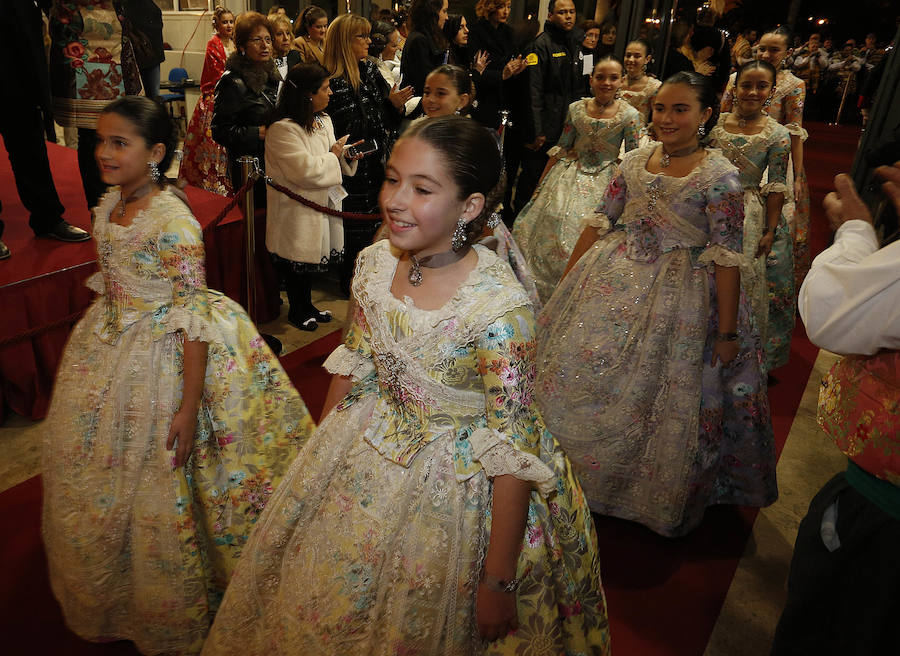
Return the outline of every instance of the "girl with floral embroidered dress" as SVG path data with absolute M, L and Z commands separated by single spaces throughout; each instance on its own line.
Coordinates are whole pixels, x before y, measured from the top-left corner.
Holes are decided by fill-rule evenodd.
M 533 403 L 534 322 L 529 300 L 507 265 L 488 249 L 474 243 L 500 193 L 500 159 L 493 135 L 472 120 L 448 115 L 415 123 L 393 148 L 380 198 L 391 236 L 361 251 L 352 288 L 359 307 L 345 341 L 325 363 L 334 376 L 325 405 L 325 418 L 292 467 L 260 521 L 229 588 L 203 653 L 207 654 L 446 654 L 609 653 L 609 638 L 596 541 L 590 513 L 564 453 L 545 427 Z
M 769 63 L 761 60 L 752 60 L 737 70 L 735 86 L 735 112 L 722 114 L 711 133 L 711 140 L 738 169 L 744 192 L 744 220 L 743 253 L 752 262 L 753 278 L 743 281 L 766 353 L 765 370 L 770 371 L 787 363 L 796 310 L 791 239 L 787 222 L 782 213 L 790 148 L 790 133 L 764 112 L 764 104 L 773 92 L 776 71 Z M 764 172 L 768 181 L 762 184 Z
M 682 536 L 697 527 L 708 505 L 730 503 L 763 507 L 776 499 L 774 444 L 760 346 L 740 284 L 748 269 L 742 250 L 743 194 L 737 170 L 715 149 L 705 149 L 699 139 L 714 123 L 715 90 L 705 76 L 681 71 L 663 83 L 653 103 L 653 120 L 660 141 L 628 153 L 603 197 L 593 224 L 585 229 L 570 259 L 568 271 L 539 318 L 536 396 L 548 427 L 568 453 L 593 511 L 642 523 L 663 536 Z
M 51 584 L 70 629 L 90 641 L 132 640 L 143 654 L 198 654 L 249 532 L 291 461 L 314 427 L 303 401 L 243 310 L 228 298 L 205 287 L 202 232 L 181 194 L 158 174 L 171 163 L 177 138 L 165 107 L 143 97 L 130 96 L 106 105 L 98 122 L 96 155 L 105 183 L 114 185 L 96 208 L 94 229 L 100 270 L 87 284 L 101 294 L 74 328 L 59 369 L 43 442 L 43 531 Z
M 547 301 L 561 278 L 567 262 L 584 227 L 585 219 L 591 215 L 613 174 L 622 141 L 627 152 L 637 147 L 643 123 L 638 112 L 625 101 L 616 98 L 622 84 L 624 68 L 618 60 L 607 56 L 596 63 L 590 79 L 593 98 L 578 100 L 570 105 L 562 134 L 557 144 L 548 151 L 549 160 L 535 194 L 516 219 L 513 235 L 523 252 L 543 303 Z
M 806 84 L 783 66 L 790 53 L 791 35 L 787 28 L 781 27 L 763 35 L 758 43 L 757 58 L 768 62 L 778 71 L 774 93 L 766 110 L 769 115 L 787 128 L 791 135 L 791 159 L 788 172 L 788 179 L 793 182 L 788 187 L 784 212 L 791 230 L 795 286 L 798 290 L 810 266 L 809 239 L 810 220 L 809 191 L 803 160 L 803 143 L 809 135 L 802 125 L 806 93 Z M 722 112 L 732 112 L 734 105 L 734 75 L 731 75 L 722 99 L 721 108 Z
M 216 83 L 223 75 L 227 58 L 235 52 L 234 35 L 235 18 L 232 12 L 218 5 L 214 11 L 213 25 L 216 32 L 208 41 L 201 78 L 201 97 L 195 108 L 188 126 L 184 142 L 184 156 L 180 164 L 179 177 L 188 183 L 220 195 L 228 196 L 232 194 L 231 182 L 228 171 L 228 159 L 226 149 L 212 139 L 211 128 Z
M 652 62 L 652 49 L 649 43 L 643 39 L 635 39 L 627 44 L 624 56 L 625 79 L 620 92 L 621 98 L 633 106 L 640 114 L 645 126 L 649 125 L 651 117 L 651 105 L 653 97 L 660 86 L 661 81 L 647 74 L 647 65 Z

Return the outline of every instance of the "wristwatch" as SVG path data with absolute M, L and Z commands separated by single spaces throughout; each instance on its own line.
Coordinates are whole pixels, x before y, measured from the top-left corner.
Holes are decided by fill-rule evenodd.
M 506 580 L 490 574 L 484 573 L 481 578 L 481 582 L 488 587 L 488 588 L 498 592 L 509 593 L 514 593 L 520 585 L 522 580 L 519 578 L 514 578 L 510 580 Z

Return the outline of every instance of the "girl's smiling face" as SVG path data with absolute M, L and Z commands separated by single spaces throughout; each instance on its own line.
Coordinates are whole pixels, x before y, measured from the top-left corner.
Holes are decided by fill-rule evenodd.
M 469 103 L 469 94 L 459 94 L 450 78 L 442 73 L 432 73 L 426 79 L 423 91 L 422 102 L 423 111 L 430 118 L 449 115 L 464 108 Z
M 751 114 L 761 110 L 767 98 L 771 95 L 774 82 L 771 75 L 767 70 L 760 68 L 753 68 L 743 72 L 736 82 L 736 96 L 737 102 L 743 114 Z
M 712 108 L 702 108 L 696 92 L 688 84 L 677 83 L 673 84 L 663 84 L 658 91 L 653 103 L 653 124 L 659 140 L 671 152 L 685 148 L 697 142 L 699 125 L 705 124 L 712 112 Z
M 479 215 L 484 206 L 484 196 L 478 193 L 461 200 L 459 188 L 444 164 L 440 153 L 426 141 L 413 137 L 397 141 L 387 166 L 385 179 L 378 199 L 390 230 L 390 242 L 397 248 L 416 253 L 419 257 L 451 250 L 452 233 L 458 220 L 471 221 Z
M 100 114 L 96 130 L 97 137 L 95 154 L 103 183 L 121 186 L 123 195 L 128 196 L 131 191 L 151 180 L 148 162 L 153 161 L 159 163 L 166 151 L 163 144 L 148 145 L 132 122 L 119 114 L 109 112 Z
M 592 92 L 598 103 L 605 104 L 610 102 L 622 85 L 622 68 L 617 61 L 609 60 L 601 60 L 595 67 L 590 79 L 590 85 Z

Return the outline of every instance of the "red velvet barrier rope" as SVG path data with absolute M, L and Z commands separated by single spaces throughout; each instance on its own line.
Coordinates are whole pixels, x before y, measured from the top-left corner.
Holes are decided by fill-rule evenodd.
M 274 189 L 284 194 L 293 200 L 302 204 L 312 209 L 322 213 L 344 219 L 382 221 L 382 216 L 380 213 L 376 214 L 372 214 L 340 211 L 318 204 L 295 193 L 288 188 L 276 182 L 271 178 L 267 176 L 265 178 L 266 183 Z

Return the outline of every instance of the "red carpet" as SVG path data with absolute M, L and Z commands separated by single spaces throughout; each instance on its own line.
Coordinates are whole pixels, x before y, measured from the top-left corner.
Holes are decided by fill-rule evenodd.
M 608 600 L 614 653 L 618 656 L 700 656 L 704 651 L 757 513 L 754 509 L 723 507 L 710 509 L 703 524 L 691 535 L 677 540 L 664 539 L 635 524 L 603 517 L 596 518 Z M 0 495 L 0 525 L 4 530 L 0 553 L 0 626 L 5 630 L 5 654 L 136 654 L 130 644 L 94 645 L 79 640 L 64 628 L 59 609 L 49 589 L 39 529 L 40 481 L 38 476 Z M 830 232 L 821 210 L 821 201 L 836 173 L 849 168 L 859 131 L 848 128 L 831 128 L 813 124 L 807 144 L 807 170 L 812 196 L 813 222 L 811 236 L 812 253 L 817 253 L 828 243 Z M 798 321 L 789 365 L 773 372 L 779 383 L 772 388 L 770 398 L 777 449 L 781 453 L 817 353 Z M 327 376 L 320 365 L 338 342 L 340 332 L 335 332 L 281 360 L 314 416 L 318 417 L 327 389 Z

